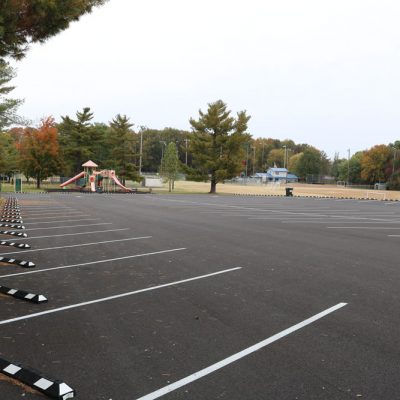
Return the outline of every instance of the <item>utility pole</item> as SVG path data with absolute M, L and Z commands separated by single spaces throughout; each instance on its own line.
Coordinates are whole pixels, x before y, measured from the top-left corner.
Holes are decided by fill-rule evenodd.
M 143 139 L 143 127 L 141 127 L 140 130 L 140 151 L 139 168 L 139 176 L 141 176 L 142 168 L 142 161 Z
M 287 146 L 285 145 L 282 147 L 285 149 L 284 152 L 284 168 L 286 168 L 286 164 L 287 152 Z
M 392 172 L 392 178 L 393 180 L 393 175 L 395 171 L 395 165 L 397 153 L 397 148 L 395 147 L 393 147 L 394 153 L 393 159 Z
M 350 149 L 348 149 L 348 164 L 347 179 L 347 186 L 349 186 L 350 169 Z
M 162 155 L 161 160 L 163 160 L 164 150 L 163 144 L 164 145 L 166 146 L 167 145 L 166 142 L 167 141 L 160 141 L 162 150 Z
M 248 176 L 248 167 L 249 151 L 249 144 L 247 144 L 246 151 L 246 179 Z
M 185 140 L 185 164 L 187 167 L 188 163 L 188 143 L 189 139 L 187 138 L 183 139 Z
M 264 157 L 265 143 L 263 139 L 262 155 L 262 157 L 261 161 L 262 165 L 261 164 L 262 171 L 264 168 Z M 264 172 L 263 170 L 262 172 Z
M 253 150 L 253 176 L 255 175 L 255 171 L 256 155 L 256 148 L 254 145 Z

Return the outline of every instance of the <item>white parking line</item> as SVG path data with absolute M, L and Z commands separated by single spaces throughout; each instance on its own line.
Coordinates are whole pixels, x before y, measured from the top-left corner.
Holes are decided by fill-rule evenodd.
M 186 248 L 175 248 L 177 249 L 172 249 L 140 254 L 134 255 L 102 260 L 95 261 L 77 264 L 62 266 L 50 268 L 42 269 L 36 269 L 24 272 L 18 273 L 9 274 L 0 276 L 0 279 L 13 276 L 17 276 L 31 274 L 53 271 L 63 269 L 72 268 L 84 266 L 104 263 L 116 261 L 136 258 L 148 256 L 161 254 L 179 251 L 186 250 Z
M 31 220 L 39 220 L 46 219 L 63 218 L 68 218 L 68 216 L 57 215 L 57 216 L 48 217 L 44 217 L 26 218 L 24 216 L 24 220 L 26 219 L 30 221 Z M 80 213 L 78 214 L 74 214 L 73 217 L 74 217 L 83 216 L 81 217 L 87 216 L 91 216 L 88 214 Z
M 82 212 L 80 211 L 72 211 L 48 212 L 50 211 L 44 212 L 34 212 L 26 211 L 23 209 L 22 208 L 21 213 L 26 217 L 30 217 L 30 216 L 34 217 L 43 216 L 50 216 L 54 215 L 63 217 L 64 216 L 68 216 L 76 214 L 82 214 Z
M 53 227 L 34 228 L 30 228 L 24 230 L 26 231 L 45 230 L 58 229 L 72 228 L 79 227 L 95 226 L 104 225 L 110 225 L 113 223 L 93 223 L 95 224 L 76 225 L 57 226 Z M 84 220 L 79 220 L 82 221 L 86 221 Z M 99 219 L 94 219 L 97 220 Z
M 31 222 L 33 223 L 28 222 L 26 223 L 30 225 L 47 224 L 57 223 L 68 222 L 73 222 L 90 221 L 94 221 L 102 219 L 100 218 L 90 218 L 88 219 L 79 219 L 73 220 L 75 219 L 65 220 L 56 221 L 38 222 Z M 25 225 L 26 224 L 25 222 L 25 218 L 24 221 Z
M 388 237 L 400 237 L 400 235 L 388 235 Z
M 46 238 L 60 237 L 69 236 L 83 235 L 87 234 L 104 233 L 108 232 L 125 231 L 131 229 L 129 228 L 122 228 L 118 229 L 102 230 L 98 231 L 80 232 L 74 233 L 55 235 L 40 236 L 24 238 L 12 239 L 12 241 L 20 240 L 24 240 L 24 241 L 28 240 Z
M 187 385 L 230 364 L 239 360 L 244 357 L 265 347 L 300 329 L 305 327 L 347 305 L 347 303 L 340 303 L 309 318 L 278 333 L 258 343 L 239 352 L 195 373 L 173 383 L 137 399 L 138 400 L 153 400 L 172 392 L 183 386 Z
M 374 230 L 399 230 L 400 228 L 400 227 L 375 227 L 357 226 L 328 226 L 325 228 L 330 229 L 364 229 L 369 230 L 367 229 Z
M 6 255 L 17 254 L 34 252 L 45 251 L 60 249 L 79 247 L 89 246 L 102 244 L 119 242 L 136 240 L 147 239 L 152 238 L 152 236 L 144 236 L 142 237 L 136 237 L 120 239 L 104 241 L 85 243 L 70 245 L 53 247 L 45 248 L 34 249 L 22 251 L 0 253 L 1 256 Z
M 46 311 L 26 315 L 6 320 L 0 321 L 0 325 L 3 325 L 23 320 L 30 319 L 45 315 L 63 311 L 80 307 L 121 298 L 150 291 L 185 283 L 206 278 L 230 272 L 241 269 L 241 267 L 237 267 L 212 273 L 185 279 L 164 284 L 150 287 L 116 295 L 111 296 L 90 301 L 79 303 L 71 305 L 48 310 Z

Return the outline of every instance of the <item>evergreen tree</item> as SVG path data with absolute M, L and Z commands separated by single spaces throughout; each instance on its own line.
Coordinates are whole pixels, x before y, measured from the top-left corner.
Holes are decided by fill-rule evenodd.
M 5 62 L 0 59 L 0 131 L 12 124 L 22 123 L 21 118 L 17 116 L 16 112 L 17 108 L 22 104 L 22 100 L 12 99 L 6 97 L 15 87 L 8 84 L 13 79 L 15 75 L 14 71 L 9 64 Z
M 1 0 L 0 5 L 0 57 L 12 57 L 18 59 L 22 58 L 26 52 L 30 43 L 37 42 L 43 42 L 50 37 L 58 33 L 67 28 L 72 21 L 78 20 L 80 16 L 91 11 L 96 6 L 103 4 L 107 0 L 28 0 Z
M 230 116 L 231 111 L 227 110 L 227 106 L 223 101 L 219 100 L 214 103 L 210 103 L 206 114 L 199 110 L 199 120 L 189 119 L 193 130 L 193 136 L 190 147 L 194 158 L 195 166 L 200 169 L 203 174 L 209 174 L 211 177 L 211 184 L 210 193 L 215 193 L 217 183 L 237 176 L 242 167 L 241 163 L 244 155 L 243 144 L 249 140 L 250 136 L 246 132 L 247 128 L 247 124 L 250 118 L 245 111 L 238 112 L 236 120 Z
M 89 107 L 85 107 L 82 112 L 76 112 L 76 120 L 74 120 L 68 116 L 62 117 L 62 123 L 58 124 L 60 146 L 62 147 L 62 154 L 66 169 L 67 174 L 75 174 L 82 170 L 82 164 L 88 160 L 93 158 L 93 161 L 98 162 L 97 157 L 97 151 L 103 144 L 103 131 L 98 129 L 91 122 L 93 118 L 93 113 L 91 112 Z
M 110 123 L 110 135 L 109 139 L 110 151 L 110 158 L 109 163 L 116 169 L 117 173 L 121 178 L 124 185 L 126 179 L 138 180 L 139 178 L 134 162 L 136 154 L 135 155 L 133 146 L 134 138 L 134 133 L 131 129 L 133 125 L 125 115 L 121 116 L 119 113 Z

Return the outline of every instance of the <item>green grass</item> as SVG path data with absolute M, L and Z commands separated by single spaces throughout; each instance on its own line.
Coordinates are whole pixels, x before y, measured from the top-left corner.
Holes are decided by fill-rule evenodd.
M 39 189 L 36 188 L 36 184 L 32 182 L 30 183 L 23 182 L 22 185 L 22 192 L 27 192 L 31 193 L 36 192 L 41 192 L 45 191 L 46 188 L 59 188 L 59 184 L 52 184 L 46 183 L 42 184 L 41 188 Z M 1 192 L 9 192 L 13 193 L 14 191 L 14 185 L 9 183 L 3 183 L 2 181 L 1 186 Z

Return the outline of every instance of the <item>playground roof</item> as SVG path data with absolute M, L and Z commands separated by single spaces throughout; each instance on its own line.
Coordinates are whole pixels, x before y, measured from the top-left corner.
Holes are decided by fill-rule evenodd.
M 93 162 L 94 161 L 88 160 L 86 163 L 82 164 L 82 167 L 98 167 L 98 165 Z

